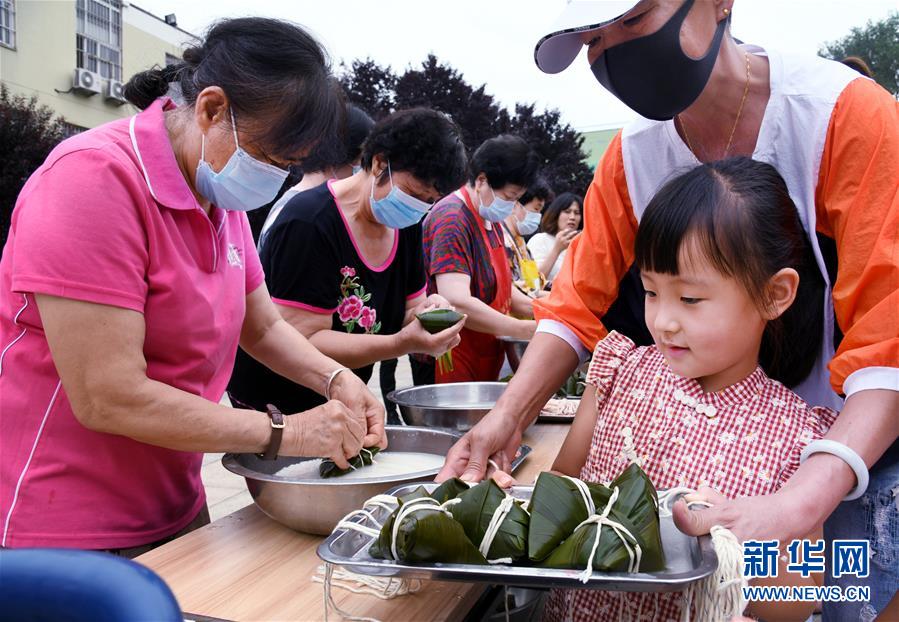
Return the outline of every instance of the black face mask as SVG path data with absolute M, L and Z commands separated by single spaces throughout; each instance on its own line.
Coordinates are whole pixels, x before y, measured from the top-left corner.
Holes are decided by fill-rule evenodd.
M 600 83 L 626 105 L 644 117 L 659 121 L 671 119 L 691 105 L 698 97 L 707 83 L 716 60 L 723 36 L 729 17 L 718 24 L 711 46 L 704 57 L 694 60 L 685 54 L 680 45 L 680 33 L 682 25 L 695 0 L 686 0 L 670 19 L 655 33 L 625 42 L 605 50 L 591 66 L 592 73 Z

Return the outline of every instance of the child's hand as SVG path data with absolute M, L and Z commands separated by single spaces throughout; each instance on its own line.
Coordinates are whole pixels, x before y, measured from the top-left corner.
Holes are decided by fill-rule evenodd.
M 708 503 L 708 507 L 717 505 L 727 501 L 727 497 L 716 490 L 706 486 L 702 486 L 694 493 L 688 494 L 683 496 L 682 501 L 688 505 L 696 503 L 704 505 Z

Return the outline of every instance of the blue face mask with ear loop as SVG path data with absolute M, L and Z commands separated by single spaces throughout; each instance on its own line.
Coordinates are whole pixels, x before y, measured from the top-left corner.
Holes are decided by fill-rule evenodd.
M 370 203 L 374 217 L 380 223 L 392 229 L 402 229 L 417 224 L 431 208 L 431 204 L 411 196 L 393 184 L 389 160 L 387 168 L 391 189 L 387 196 L 381 199 L 374 199 L 375 179 L 373 175 L 370 196 Z
M 230 112 L 236 149 L 222 169 L 217 174 L 205 159 L 205 132 L 201 140 L 201 157 L 196 169 L 196 186 L 201 195 L 218 207 L 230 211 L 251 211 L 269 203 L 274 199 L 288 175 L 288 171 L 255 159 L 239 146 L 233 111 Z
M 494 197 L 493 201 L 489 205 L 485 205 L 481 202 L 479 206 L 479 213 L 483 219 L 492 222 L 500 222 L 504 220 L 512 213 L 515 204 L 514 200 L 503 199 L 497 196 L 493 188 L 489 188 Z M 481 197 L 478 195 L 479 203 Z
M 525 209 L 525 219 L 516 222 L 518 230 L 521 235 L 531 235 L 538 230 L 542 216 L 540 212 L 532 212 Z

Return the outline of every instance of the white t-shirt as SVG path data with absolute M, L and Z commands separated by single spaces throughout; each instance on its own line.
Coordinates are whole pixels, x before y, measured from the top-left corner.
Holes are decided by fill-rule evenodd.
M 527 245 L 532 257 L 539 266 L 550 255 L 555 244 L 556 236 L 548 233 L 541 232 L 536 234 L 528 241 Z M 548 281 L 552 281 L 559 272 L 562 266 L 567 249 L 560 252 L 551 270 L 546 276 Z

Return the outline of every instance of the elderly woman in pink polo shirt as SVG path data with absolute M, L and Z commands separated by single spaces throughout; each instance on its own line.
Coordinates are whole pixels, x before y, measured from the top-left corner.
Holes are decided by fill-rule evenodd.
M 208 520 L 200 470 L 203 452 L 244 452 L 329 457 L 342 466 L 365 445 L 385 445 L 383 408 L 356 376 L 322 354 L 280 317 L 269 296 L 244 212 L 272 200 L 286 176 L 286 168 L 312 149 L 336 144 L 344 107 L 320 45 L 299 27 L 271 19 L 247 18 L 217 23 L 202 45 L 186 50 L 182 63 L 136 75 L 125 88 L 128 99 L 144 111 L 135 116 L 90 130 L 61 143 L 28 181 L 18 199 L 0 271 L 0 547 L 48 546 L 116 550 L 132 555 Z M 279 424 L 280 414 L 234 409 L 217 404 L 229 379 L 238 343 L 252 356 L 283 375 L 328 397 L 330 401 Z M 179 107 L 163 96 L 174 81 L 186 104 Z

